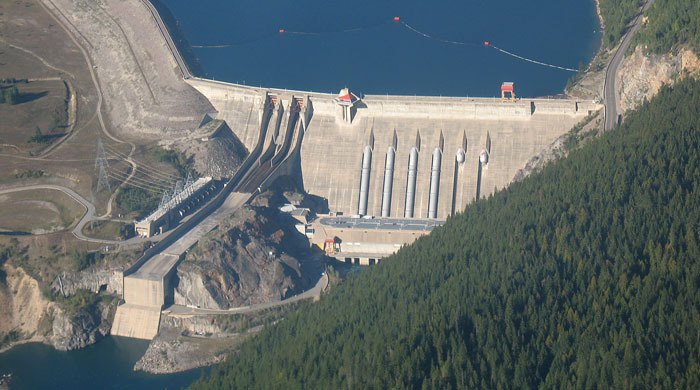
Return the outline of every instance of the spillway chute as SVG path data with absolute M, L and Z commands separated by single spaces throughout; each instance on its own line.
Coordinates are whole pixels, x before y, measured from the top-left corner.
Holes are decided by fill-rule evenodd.
M 432 157 L 430 186 L 429 195 L 429 201 L 428 218 L 437 218 L 440 178 L 441 169 L 442 151 L 438 146 L 434 150 Z
M 393 186 L 394 163 L 395 161 L 395 151 L 393 147 L 389 147 L 387 151 L 385 163 L 385 167 L 384 182 L 382 198 L 381 215 L 383 217 L 389 217 L 391 208 L 391 201 Z
M 360 192 L 359 196 L 358 213 L 360 215 L 367 215 L 368 200 L 370 179 L 371 168 L 372 154 L 372 147 L 368 145 L 364 147 L 363 154 L 361 174 Z
M 418 150 L 416 147 L 412 147 L 410 151 L 409 157 L 408 172 L 407 180 L 406 195 L 405 210 L 404 217 L 409 218 L 413 218 L 416 187 L 416 183 L 418 162 Z
M 489 160 L 489 154 L 486 150 L 482 150 L 481 154 L 480 152 L 479 160 L 482 165 L 488 164 Z

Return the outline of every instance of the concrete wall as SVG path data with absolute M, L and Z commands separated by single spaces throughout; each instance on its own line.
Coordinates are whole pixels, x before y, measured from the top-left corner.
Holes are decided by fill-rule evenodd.
M 111 335 L 149 340 L 152 340 L 157 334 L 159 326 L 161 310 L 160 309 L 129 304 L 124 304 L 117 308 L 111 330 Z
M 444 137 L 443 155 L 439 196 L 438 218 L 445 218 L 452 213 L 453 201 L 457 210 L 462 210 L 476 195 L 479 153 L 486 147 L 487 134 L 492 139 L 489 165 L 483 170 L 481 195 L 485 196 L 493 192 L 494 188 L 502 188 L 509 184 L 516 173 L 531 158 L 576 124 L 583 116 L 533 114 L 528 120 L 447 120 L 409 119 L 383 116 L 358 118 L 352 126 L 338 125 L 333 117 L 315 114 L 302 144 L 301 165 L 305 191 L 327 199 L 330 210 L 352 215 L 358 212 L 362 151 L 373 133 L 374 141 L 368 209 L 369 215 L 380 215 L 383 186 L 385 157 L 396 129 L 397 141 L 391 212 L 391 217 L 403 217 L 406 195 L 409 151 L 420 137 L 420 146 L 414 217 L 427 218 L 432 151 L 440 144 L 440 134 Z M 465 164 L 456 164 L 455 155 L 466 137 L 466 159 Z
M 407 182 L 408 154 L 419 133 L 421 141 L 415 202 L 415 217 L 427 218 L 432 153 L 443 134 L 444 142 L 437 218 L 443 219 L 452 213 L 463 209 L 476 195 L 479 153 L 485 148 L 488 133 L 492 141 L 489 164 L 482 171 L 481 196 L 487 196 L 497 188 L 505 187 L 530 158 L 541 151 L 593 111 L 600 109 L 600 104 L 570 100 L 522 99 L 514 103 L 492 98 L 383 96 L 364 96 L 351 126 L 340 121 L 334 94 L 256 88 L 199 79 L 192 79 L 187 81 L 210 99 L 219 112 L 218 118 L 227 120 L 234 131 L 247 145 L 252 143 L 255 119 L 261 117 L 260 102 L 266 92 L 281 96 L 308 95 L 313 111 L 301 148 L 301 164 L 303 184 L 307 192 L 327 199 L 331 211 L 353 214 L 358 212 L 362 150 L 370 141 L 370 134 L 374 135 L 373 153 L 367 214 L 380 215 L 385 156 L 396 129 L 397 141 L 391 212 L 391 217 L 403 217 Z M 456 164 L 455 155 L 467 137 L 466 160 L 464 164 Z
M 161 309 L 164 303 L 164 291 L 163 280 L 150 280 L 129 276 L 124 278 L 124 298 L 126 302 L 136 305 L 154 307 Z

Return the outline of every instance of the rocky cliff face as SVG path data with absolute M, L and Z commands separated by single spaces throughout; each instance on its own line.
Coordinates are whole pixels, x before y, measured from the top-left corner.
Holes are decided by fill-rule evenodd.
M 47 338 L 48 343 L 52 345 L 59 350 L 70 350 L 83 348 L 96 342 L 108 334 L 110 329 L 116 307 L 117 306 L 113 304 L 97 303 L 99 304 L 89 306 L 71 314 L 65 310 L 55 306 L 52 314 L 52 324 L 51 331 Z
M 77 273 L 65 274 L 56 278 L 51 285 L 51 289 L 56 292 L 65 295 L 73 295 L 79 290 L 86 290 L 94 292 L 98 292 L 102 291 L 109 294 L 122 295 L 123 281 L 123 271 L 121 268 L 117 269 L 109 269 L 92 267 Z
M 649 99 L 657 93 L 663 85 L 671 84 L 680 79 L 689 75 L 697 77 L 700 73 L 700 61 L 695 53 L 688 49 L 683 49 L 678 54 L 653 55 L 645 55 L 641 47 L 637 47 L 633 53 L 625 59 L 620 69 L 616 83 L 620 90 L 620 107 L 623 112 L 635 108 L 645 99 Z
M 5 275 L 4 281 L 0 281 L 0 337 L 14 331 L 20 335 L 20 340 L 30 340 L 47 343 L 60 350 L 69 350 L 81 348 L 94 343 L 104 336 L 108 334 L 116 306 L 116 302 L 102 301 L 72 310 L 68 310 L 58 303 L 47 300 L 42 294 L 39 283 L 20 268 L 6 263 L 3 268 Z
M 5 274 L 4 281 L 0 281 L 0 335 L 6 334 L 12 331 L 20 332 L 24 338 L 40 337 L 43 332 L 39 331 L 40 324 L 45 322 L 48 309 L 54 305 L 42 296 L 38 282 L 32 278 L 20 268 L 5 263 L 2 270 Z
M 194 131 L 186 137 L 180 139 L 160 141 L 159 145 L 169 148 L 174 148 L 192 157 L 192 167 L 203 176 L 210 176 L 216 179 L 229 178 L 233 176 L 248 152 L 243 144 L 224 121 L 217 120 L 212 121 Z
M 179 279 L 175 293 L 175 303 L 185 305 L 193 305 L 205 308 L 224 309 L 241 306 L 280 300 L 292 292 L 300 290 L 306 287 L 301 274 L 301 266 L 298 260 L 288 253 L 293 246 L 292 241 L 276 221 L 275 209 L 245 207 L 240 210 L 225 224 L 200 241 L 178 268 L 177 275 Z

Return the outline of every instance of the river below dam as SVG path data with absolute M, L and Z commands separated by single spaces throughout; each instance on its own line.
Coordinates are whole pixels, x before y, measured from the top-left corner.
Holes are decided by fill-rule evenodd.
M 494 96 L 500 93 L 500 83 L 513 80 L 520 95 L 530 97 L 560 94 L 578 67 L 585 67 L 598 49 L 601 35 L 593 1 L 569 0 L 501 1 L 453 0 L 422 1 L 416 0 L 361 0 L 349 1 L 327 0 L 246 0 L 230 1 L 208 0 L 157 0 L 156 4 L 170 28 L 182 39 L 187 59 L 200 76 L 248 85 L 334 93 L 346 86 L 359 93 L 378 94 L 464 96 Z
M 155 375 L 132 371 L 134 364 L 144 353 L 149 345 L 146 341 L 115 337 L 108 337 L 85 349 L 66 352 L 58 351 L 49 346 L 38 343 L 30 343 L 19 345 L 0 355 L 0 376 L 11 374 L 10 389 L 179 389 L 185 387 L 198 378 L 204 370 L 198 369 L 171 375 Z

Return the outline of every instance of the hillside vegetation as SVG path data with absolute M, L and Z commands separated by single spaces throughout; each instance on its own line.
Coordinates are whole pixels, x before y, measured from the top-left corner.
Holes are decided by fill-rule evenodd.
M 658 53 L 665 53 L 674 49 L 679 45 L 690 45 L 696 53 L 700 52 L 700 1 L 694 0 L 657 0 L 647 14 L 648 22 L 646 28 L 642 29 L 638 38 L 638 42 L 644 45 L 647 51 Z
M 694 48 L 696 52 L 700 52 L 700 1 L 694 0 L 656 0 L 646 14 L 648 18 L 647 24 L 640 31 L 633 45 L 643 45 L 647 52 L 666 53 L 681 45 L 688 45 Z M 627 26 L 635 16 L 644 2 L 643 0 L 600 0 L 600 8 L 605 24 L 605 31 L 603 42 L 603 47 L 612 47 L 618 43 Z
M 642 2 L 639 0 L 599 0 L 600 10 L 602 16 L 605 24 L 605 32 L 602 43 L 604 47 L 612 47 L 616 45 L 624 32 L 627 25 L 637 13 Z
M 239 353 L 196 384 L 194 388 L 501 388 L 505 387 L 586 388 L 700 388 L 700 131 L 700 82 L 686 81 L 660 91 L 659 96 L 629 116 L 622 128 L 592 142 L 534 176 L 472 206 L 433 233 L 331 291 L 319 304 L 309 305 L 243 346 Z

